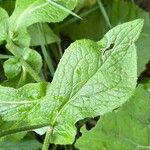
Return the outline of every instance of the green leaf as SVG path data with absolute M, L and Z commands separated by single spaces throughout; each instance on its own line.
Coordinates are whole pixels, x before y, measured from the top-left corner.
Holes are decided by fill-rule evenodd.
M 12 58 L 11 58 L 6 61 L 5 61 L 3 65 L 4 65 L 4 71 L 7 78 L 9 79 L 13 78 L 18 75 L 21 71 L 21 65 L 18 58 L 14 57 Z
M 7 35 L 7 27 L 8 29 L 7 21 L 8 17 L 9 17 L 7 12 L 2 8 L 0 6 L 0 32 L 1 30 L 0 35 L 0 43 L 4 41 L 5 39 L 6 41 Z
M 28 34 L 27 29 L 23 28 L 20 28 L 19 30 L 15 32 L 9 31 L 9 38 L 12 40 L 14 44 L 19 46 L 20 47 L 24 48 L 25 47 L 29 47 L 30 45 L 30 43 L 31 39 L 29 33 Z
M 15 5 L 15 1 L 13 0 L 3 0 L 1 1 L 0 2 L 0 6 L 3 8 L 10 14 L 13 12 Z
M 24 139 L 18 142 L 9 141 L 5 141 L 5 142 L 0 144 L 0 149 L 3 150 L 27 150 L 25 149 L 32 150 L 36 150 L 40 149 L 42 145 L 40 144 L 42 143 L 40 143 L 34 139 Z
M 144 19 L 144 25 L 143 30 L 140 37 L 137 42 L 136 45 L 137 45 L 138 65 L 138 76 L 145 70 L 146 66 L 146 65 L 150 59 L 150 53 L 149 51 L 150 43 L 148 39 L 150 38 L 150 20 L 149 13 L 146 12 L 141 9 L 132 2 L 119 1 L 113 0 L 109 5 L 108 11 L 111 11 L 108 13 L 112 15 L 110 16 L 112 24 L 116 25 L 116 24 L 130 20 L 137 18 L 141 18 Z
M 146 65 L 150 60 L 150 50 L 149 52 L 150 46 L 150 41 L 149 43 L 150 35 L 150 18 L 148 13 L 142 12 L 144 13 L 141 13 L 142 18 L 144 18 L 145 22 L 144 20 L 145 24 L 144 22 L 143 32 L 142 30 L 141 35 L 138 41 L 137 42 L 137 46 L 138 62 L 138 75 L 139 75 L 146 69 Z
M 26 84 L 34 82 L 34 81 L 29 75 L 30 78 L 29 79 L 26 77 L 29 77 L 25 75 L 27 75 L 26 72 L 20 72 L 20 74 L 19 74 L 13 78 L 8 79 L 8 76 L 6 81 L 5 79 L 1 84 L 2 86 L 9 87 L 17 88 L 21 87 Z
M 5 143 L 9 141 L 13 143 L 13 142 L 17 142 L 23 139 L 27 133 L 28 132 L 23 132 L 15 134 L 11 135 L 13 134 L 3 137 L 4 138 L 0 138 L 0 147 Z M 1 134 L 3 130 L 7 130 L 8 128 L 8 130 L 12 128 L 12 126 L 17 122 L 13 121 L 15 122 L 12 121 L 8 122 L 3 121 L 1 117 L 0 118 L 0 131 L 1 129 L 0 134 Z
M 120 106 L 129 99 L 135 89 L 137 76 L 136 58 L 136 49 L 134 43 L 137 39 L 140 33 L 141 29 L 143 25 L 143 21 L 139 19 L 131 22 L 125 23 L 114 28 L 107 33 L 101 41 L 97 43 L 93 41 L 89 40 L 81 40 L 74 43 L 66 50 L 64 55 L 59 64 L 51 85 L 48 87 L 47 92 L 45 99 L 42 104 L 42 109 L 49 118 L 52 125 L 54 129 L 52 134 L 51 141 L 57 144 L 71 144 L 74 140 L 76 133 L 75 123 L 79 120 L 87 117 L 91 117 L 104 114 L 111 111 L 116 108 Z
M 54 43 L 59 42 L 60 42 L 60 39 L 59 38 L 52 30 L 48 25 L 49 24 L 43 23 L 42 25 L 43 31 L 39 32 L 36 31 L 40 30 L 38 28 L 38 24 L 35 24 L 29 27 L 28 30 L 29 33 L 31 37 L 31 41 L 30 46 L 37 46 L 41 45 L 41 42 L 45 45 Z
M 29 1 L 23 0 L 17 0 L 15 9 L 10 19 L 10 25 L 12 30 L 18 30 L 18 28 L 22 27 L 26 27 L 37 22 L 57 22 L 61 21 L 69 14 L 69 10 L 71 10 L 75 7 L 76 3 L 76 0 L 59 0 L 55 1 L 51 0 L 27 0 Z
M 21 53 L 22 56 L 25 61 L 38 73 L 41 71 L 42 65 L 42 59 L 40 54 L 34 50 L 28 48 L 24 48 L 22 52 Z
M 85 7 L 89 7 L 95 4 L 96 2 L 96 0 L 78 0 L 78 2 L 76 8 L 78 10 L 79 10 Z
M 23 126 L 30 124 L 31 125 L 36 125 L 36 123 L 38 124 L 40 123 L 36 120 L 44 120 L 44 118 L 41 118 L 39 113 L 35 113 L 39 111 L 40 111 L 39 103 L 43 100 L 43 98 L 45 95 L 47 84 L 45 83 L 30 83 L 32 84 L 28 84 L 18 89 L 14 89 L 14 88 L 0 86 L 0 98 L 1 96 L 0 103 L 0 115 L 4 121 L 16 121 L 12 127 L 12 129 L 21 127 L 20 123 Z M 0 136 L 4 133 L 3 132 L 1 129 Z M 5 129 L 7 130 L 11 129 L 10 127 L 9 129 Z
M 150 102 L 150 84 L 146 85 L 139 85 L 134 95 L 130 100 L 130 101 L 117 110 L 110 113 L 106 115 L 102 116 L 96 127 L 90 131 L 89 132 L 85 130 L 83 131 L 82 136 L 76 143 L 76 147 L 82 150 L 88 150 L 86 149 L 97 150 L 99 149 L 104 150 L 111 150 L 109 149 L 118 150 L 143 150 L 150 149 L 150 137 L 149 139 L 150 131 L 150 108 L 149 110 Z
M 42 65 L 42 59 L 39 53 L 34 50 L 27 48 L 22 49 L 24 50 L 20 50 L 21 55 L 24 60 L 38 73 L 41 71 Z M 4 62 L 4 70 L 5 74 L 9 80 L 10 79 L 16 77 L 21 71 L 22 70 L 24 72 L 26 72 L 25 68 L 22 67 L 21 63 L 19 58 L 15 57 L 14 57 L 12 58 L 11 58 Z

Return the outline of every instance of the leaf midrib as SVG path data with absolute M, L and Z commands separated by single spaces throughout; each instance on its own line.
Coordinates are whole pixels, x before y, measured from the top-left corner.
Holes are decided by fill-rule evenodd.
M 67 98 L 70 100 L 66 101 L 65 102 L 63 105 L 62 104 L 58 111 L 58 113 L 52 122 L 52 125 L 54 125 L 56 120 L 57 120 L 58 117 L 61 113 L 67 106 L 72 100 L 70 99 L 73 99 L 82 88 L 83 90 L 83 88 L 85 85 L 86 84 L 92 79 L 90 78 L 93 78 L 97 73 L 98 72 L 102 69 L 106 62 L 110 59 L 111 55 L 114 55 L 112 54 L 116 51 L 112 51 L 112 53 L 102 65 L 100 66 L 99 67 L 91 76 L 88 80 L 85 81 L 87 82 L 84 82 L 82 87 L 71 97 Z M 99 60 L 101 60 L 100 58 Z

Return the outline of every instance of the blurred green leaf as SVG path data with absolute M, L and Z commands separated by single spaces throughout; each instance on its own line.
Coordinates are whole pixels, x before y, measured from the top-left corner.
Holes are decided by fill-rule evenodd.
M 2 143 L 0 143 L 0 149 L 3 150 L 39 150 L 42 146 L 43 145 L 36 140 L 34 139 L 23 139 L 23 140 L 16 142 L 10 141 L 6 141 Z
M 41 29 L 38 28 L 38 24 L 35 24 L 29 27 L 28 30 L 29 33 L 31 37 L 31 41 L 30 46 L 37 46 L 41 45 L 41 42 L 45 45 L 54 43 L 59 42 L 60 42 L 60 39 L 59 38 L 52 30 L 48 25 L 49 24 L 43 23 L 42 26 L 43 31 L 39 32 L 37 31 Z
M 146 69 L 146 65 L 150 60 L 150 41 L 149 43 L 150 35 L 150 15 L 148 13 L 144 13 L 143 11 L 143 15 L 141 12 L 141 17 L 144 18 L 145 23 L 140 37 L 138 41 L 137 40 L 137 45 L 138 61 L 138 75 L 139 75 Z
M 76 147 L 82 150 L 89 150 L 87 149 L 96 150 L 143 150 L 150 149 L 150 137 L 149 139 L 150 131 L 150 108 L 149 110 L 150 102 L 150 83 L 149 83 L 145 85 L 139 85 L 134 95 L 130 100 L 130 101 L 125 104 L 120 108 L 112 112 L 101 117 L 101 118 L 96 127 L 90 131 L 83 129 L 82 136 L 76 143 Z

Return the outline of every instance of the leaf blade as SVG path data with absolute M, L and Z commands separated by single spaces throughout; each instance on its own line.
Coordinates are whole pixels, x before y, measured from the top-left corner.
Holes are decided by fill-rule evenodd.
M 124 103 L 132 94 L 135 88 L 136 84 L 137 77 L 136 56 L 136 49 L 134 43 L 138 37 L 143 24 L 143 20 L 136 20 L 131 22 L 125 23 L 116 27 L 108 32 L 100 42 L 96 43 L 92 41 L 88 40 L 81 40 L 74 43 L 67 49 L 63 57 L 60 62 L 51 85 L 48 89 L 49 92 L 47 94 L 45 100 L 42 105 L 44 111 L 51 117 L 51 122 L 53 126 L 54 124 L 54 129 L 51 141 L 57 144 L 69 144 L 73 142 L 74 137 L 76 133 L 74 124 L 80 119 L 93 116 L 102 115 L 118 107 Z M 108 47 L 114 42 L 114 46 L 111 48 Z M 111 36 L 113 32 L 114 36 L 112 38 Z M 130 65 L 131 61 L 133 66 Z M 135 26 L 139 26 L 136 29 Z M 122 33 L 127 33 L 125 35 Z M 49 109 L 51 110 L 49 113 Z
M 57 7 L 56 6 L 51 4 L 55 4 L 55 2 L 51 2 L 50 4 L 49 0 L 29 0 L 28 2 L 24 0 L 17 0 L 16 2 L 16 6 L 14 12 L 11 17 L 10 20 L 10 25 L 12 29 L 14 29 L 13 24 L 14 20 L 17 20 L 15 21 L 16 23 L 15 30 L 19 29 L 21 27 L 25 27 L 29 26 L 34 23 L 41 22 L 55 22 L 62 21 L 69 13 Z M 69 9 L 68 10 L 69 12 L 74 8 L 76 4 L 76 0 L 72 0 L 64 1 L 66 0 L 61 0 L 59 5 L 57 3 L 57 6 L 63 7 L 67 8 L 65 10 Z M 35 16 L 39 15 L 38 16 L 38 17 Z M 62 5 L 64 6 L 61 6 Z
M 20 124 L 19 122 L 24 123 L 22 122 L 26 123 L 24 125 L 28 124 L 31 125 L 33 124 L 34 125 L 37 123 L 39 123 L 38 121 L 36 122 L 36 117 L 33 117 L 34 115 L 34 113 L 35 110 L 40 112 L 39 104 L 43 99 L 43 98 L 45 95 L 45 93 L 47 85 L 46 83 L 30 83 L 18 89 L 13 88 L 9 87 L 0 86 L 0 93 L 1 97 L 0 102 L 0 115 L 4 121 L 16 121 L 15 124 Z M 40 115 L 35 113 L 35 115 L 39 115 L 37 116 L 37 118 L 41 119 L 43 117 L 38 117 Z M 33 109 L 33 113 L 32 111 Z M 42 120 L 44 120 L 43 118 Z

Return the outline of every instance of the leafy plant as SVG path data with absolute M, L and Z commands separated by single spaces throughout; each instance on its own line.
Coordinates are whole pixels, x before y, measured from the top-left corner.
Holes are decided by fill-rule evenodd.
M 60 39 L 49 27 L 46 23 L 53 23 L 61 21 L 69 14 L 78 18 L 81 19 L 78 15 L 71 11 L 75 8 L 77 1 L 71 0 L 27 0 L 16 0 L 15 8 L 11 16 L 2 8 L 0 8 L 0 43 L 6 46 L 6 54 L 1 54 L 0 57 L 5 60 L 3 63 L 4 73 L 7 79 L 0 87 L 0 117 L 1 115 L 0 126 L 1 129 L 0 136 L 5 146 L 5 139 L 12 135 L 14 135 L 10 137 L 16 139 L 15 134 L 17 134 L 17 139 L 22 139 L 26 135 L 27 131 L 34 131 L 40 134 L 46 133 L 42 149 L 47 150 L 50 143 L 64 145 L 71 144 L 74 142 L 77 130 L 75 125 L 77 121 L 89 117 L 94 117 L 99 115 L 103 115 L 119 107 L 129 99 L 135 90 L 137 82 L 137 57 L 135 44 L 140 34 L 143 24 L 143 20 L 139 19 L 118 25 L 107 32 L 102 39 L 97 42 L 88 39 L 78 40 L 72 43 L 65 51 L 58 65 L 56 72 L 55 71 L 45 45 L 56 42 L 59 48 L 60 46 Z M 45 81 L 43 76 L 42 67 L 43 64 L 41 55 L 33 49 L 33 46 L 40 46 L 41 46 L 44 62 L 48 66 L 51 76 L 54 76 L 51 83 Z M 41 38 L 36 37 L 37 39 L 33 41 L 33 37 L 36 36 L 36 29 Z M 53 36 L 49 39 L 48 35 L 42 34 L 46 31 Z M 84 5 L 84 2 L 82 7 L 77 9 L 78 12 Z M 59 53 L 62 54 L 61 48 Z M 89 4 L 94 4 L 95 2 Z

